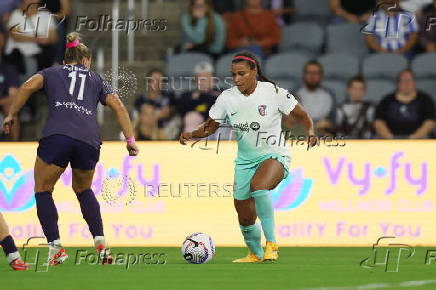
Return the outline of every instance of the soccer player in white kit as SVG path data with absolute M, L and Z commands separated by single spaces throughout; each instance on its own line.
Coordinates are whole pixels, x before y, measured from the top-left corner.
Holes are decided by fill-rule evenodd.
M 183 145 L 192 138 L 204 138 L 214 133 L 222 123 L 228 123 L 235 129 L 238 142 L 238 153 L 235 161 L 234 190 L 234 204 L 236 209 L 241 230 L 249 250 L 248 256 L 243 258 L 234 260 L 235 263 L 248 263 L 264 261 L 274 261 L 278 259 L 278 246 L 276 242 L 274 230 L 274 211 L 269 191 L 273 189 L 284 179 L 289 175 L 290 150 L 286 142 L 287 135 L 282 130 L 281 122 L 283 117 L 289 122 L 300 121 L 307 131 L 309 146 L 313 146 L 317 143 L 311 118 L 294 97 L 287 90 L 277 87 L 275 83 L 264 76 L 255 55 L 247 52 L 236 54 L 232 61 L 232 75 L 235 86 L 222 92 L 210 110 L 208 120 L 197 129 L 192 132 L 185 132 L 181 134 L 180 141 Z M 261 231 L 259 225 L 255 221 L 259 217 L 266 240 L 266 247 L 264 252 L 261 242 Z

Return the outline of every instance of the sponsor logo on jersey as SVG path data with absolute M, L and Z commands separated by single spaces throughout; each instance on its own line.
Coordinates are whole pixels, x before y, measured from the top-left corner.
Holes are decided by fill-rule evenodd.
M 253 122 L 250 124 L 250 128 L 255 131 L 259 130 L 260 126 L 261 125 L 257 122 Z

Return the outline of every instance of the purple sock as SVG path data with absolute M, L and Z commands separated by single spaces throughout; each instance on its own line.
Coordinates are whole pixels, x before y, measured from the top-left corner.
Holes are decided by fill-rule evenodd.
M 6 256 L 7 256 L 12 253 L 17 252 L 17 249 L 14 242 L 13 238 L 9 235 L 4 239 L 0 243 Z
M 55 240 L 59 239 L 58 219 L 58 215 L 51 192 L 45 191 L 47 192 L 40 192 L 35 194 L 36 203 L 37 209 L 37 214 L 44 233 L 49 243 Z
M 100 236 L 104 236 L 103 231 L 103 227 L 100 209 L 100 207 L 95 195 L 91 189 L 89 189 L 77 194 L 77 198 L 80 204 L 80 206 L 83 217 L 87 223 L 90 231 L 93 237 Z

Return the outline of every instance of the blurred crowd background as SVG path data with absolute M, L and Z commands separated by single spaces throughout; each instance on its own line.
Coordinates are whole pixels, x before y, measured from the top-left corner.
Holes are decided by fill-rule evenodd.
M 151 19 L 164 19 L 167 26 L 165 31 L 140 31 L 135 33 L 135 60 L 127 62 L 124 57 L 127 45 L 127 35 L 120 35 L 120 63 L 132 70 L 138 82 L 137 89 L 127 96 L 121 96 L 132 117 L 137 140 L 176 140 L 181 131 L 194 129 L 208 117 L 208 111 L 221 91 L 231 86 L 231 58 L 237 52 L 248 50 L 257 55 L 266 75 L 294 94 L 314 120 L 318 134 L 356 139 L 413 139 L 436 138 L 435 121 L 436 79 L 436 0 L 269 0 L 240 0 L 138 1 L 134 3 L 139 7 L 147 2 L 147 17 Z M 2 118 L 6 115 L 19 86 L 29 77 L 43 68 L 62 63 L 66 33 L 77 29 L 77 16 L 84 15 L 96 18 L 102 14 L 110 14 L 113 3 L 109 0 L 0 0 L 0 105 Z M 40 92 L 31 97 L 19 116 L 20 122 L 11 136 L 1 135 L 2 140 L 37 140 L 48 111 L 44 95 Z M 111 32 L 80 31 L 91 48 L 105 47 L 105 70 L 110 66 L 110 54 Z M 100 121 L 103 140 L 120 139 L 120 131 L 109 112 Z M 295 128 L 294 135 L 303 134 L 302 128 Z M 121 9 L 126 9 L 126 2 L 121 0 Z

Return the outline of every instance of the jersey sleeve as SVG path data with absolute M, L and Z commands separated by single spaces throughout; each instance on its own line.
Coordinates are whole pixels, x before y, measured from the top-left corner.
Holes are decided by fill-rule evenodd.
M 43 87 L 46 88 L 46 84 L 48 79 L 48 76 L 47 78 L 50 68 L 45 68 L 45 69 L 38 71 L 37 74 L 39 74 L 43 76 Z
M 112 88 L 107 81 L 99 76 L 101 80 L 101 87 L 100 92 L 98 98 L 99 102 L 103 105 L 106 105 L 106 101 L 107 95 L 114 93 L 113 89 Z
M 294 109 L 298 102 L 293 95 L 286 90 L 287 89 L 279 88 L 278 95 L 278 108 L 280 112 L 287 115 Z
M 225 121 L 227 114 L 224 98 L 223 94 L 220 94 L 217 98 L 215 102 L 212 106 L 209 111 L 209 117 L 219 123 L 225 123 Z

